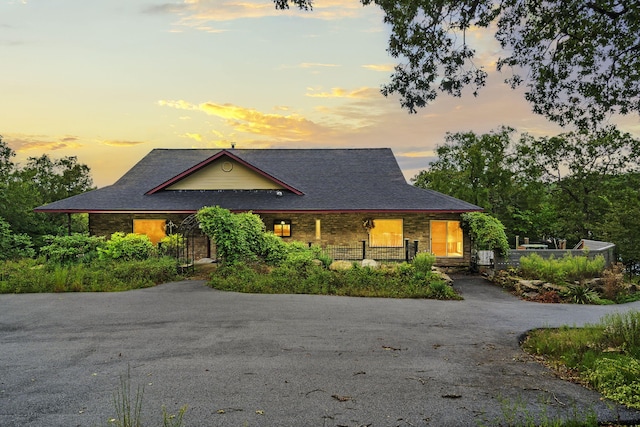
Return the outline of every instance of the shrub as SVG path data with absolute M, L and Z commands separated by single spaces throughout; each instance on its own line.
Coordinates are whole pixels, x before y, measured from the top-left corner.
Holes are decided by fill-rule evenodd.
M 505 228 L 501 221 L 494 217 L 485 213 L 479 212 L 470 212 L 462 214 L 462 225 L 468 232 L 472 240 L 478 249 L 491 250 L 495 251 L 498 256 L 506 257 L 510 251 L 508 240 L 505 232 Z
M 158 245 L 158 251 L 161 255 L 165 256 L 176 257 L 180 256 L 180 254 L 185 244 L 185 239 L 183 235 L 178 233 L 168 235 L 161 239 Z
M 605 269 L 602 275 L 603 289 L 603 296 L 608 299 L 613 300 L 617 300 L 618 296 L 624 291 L 624 265 L 621 263 L 616 263 L 609 268 Z
M 563 296 L 575 303 L 582 304 L 589 304 L 594 303 L 598 299 L 598 295 L 596 291 L 587 286 L 581 285 L 576 285 L 572 284 L 567 286 L 567 290 L 563 292 Z
M 436 260 L 435 255 L 425 252 L 417 253 L 412 262 L 414 267 L 416 271 L 425 274 L 425 275 L 431 273 L 434 264 Z
M 98 251 L 100 258 L 105 259 L 122 260 L 126 261 L 137 260 L 143 260 L 147 259 L 155 253 L 154 244 L 150 241 L 149 236 L 131 233 L 127 234 L 121 232 L 117 232 L 112 234 L 110 239 L 105 243 L 104 247 L 99 247 Z
M 122 261 L 106 260 L 98 260 L 93 263 L 62 264 L 52 263 L 44 265 L 30 259 L 0 263 L 0 293 L 76 292 L 81 291 L 94 291 L 98 292 L 126 290 L 147 287 L 173 280 L 177 277 L 174 258 L 151 258 L 147 260 Z
M 104 238 L 95 236 L 91 236 L 84 234 L 73 234 L 69 236 L 44 236 L 44 240 L 48 244 L 40 248 L 40 253 L 45 256 L 51 262 L 63 264 L 81 262 L 87 262 L 96 258 L 98 254 L 98 247 L 104 244 Z
M 619 313 L 609 314 L 603 317 L 602 324 L 604 327 L 604 336 L 607 341 L 608 346 L 615 348 L 621 348 L 633 355 L 640 358 L 640 312 L 633 310 L 623 314 Z
M 11 231 L 10 224 L 0 217 L 0 260 L 15 259 L 26 257 L 33 257 L 35 254 L 31 238 L 25 234 L 16 234 Z
M 605 397 L 623 403 L 628 406 L 633 408 L 640 409 L 640 360 L 631 357 L 622 355 L 618 355 L 614 357 L 604 357 L 596 360 L 592 369 L 588 370 L 587 377 L 591 385 L 601 392 Z
M 225 263 L 233 264 L 239 262 L 252 262 L 258 259 L 265 244 L 265 227 L 259 216 L 250 212 L 246 213 L 233 214 L 229 210 L 217 207 L 206 207 L 198 211 L 197 218 L 204 232 L 215 240 L 219 255 Z
M 540 279 L 551 283 L 562 284 L 569 282 L 580 281 L 599 276 L 604 269 L 605 261 L 601 255 L 589 260 L 586 256 L 573 256 L 569 254 L 557 259 L 551 256 L 547 259 L 543 259 L 540 255 L 533 253 L 530 255 L 520 257 L 520 272 L 523 277 L 531 279 Z

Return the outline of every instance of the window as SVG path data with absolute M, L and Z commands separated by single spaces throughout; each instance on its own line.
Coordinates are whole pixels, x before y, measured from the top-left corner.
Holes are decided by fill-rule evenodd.
M 133 233 L 138 234 L 147 235 L 150 239 L 152 243 L 157 245 L 160 240 L 166 236 L 166 220 L 162 219 L 133 219 Z
M 322 239 L 321 238 L 321 221 L 320 219 L 316 219 L 315 222 L 315 238 L 318 240 Z
M 434 255 L 444 257 L 463 257 L 463 232 L 459 221 L 431 221 L 431 251 Z
M 291 221 L 289 220 L 275 220 L 274 222 L 273 231 L 276 236 L 285 237 L 291 237 Z
M 369 245 L 372 247 L 403 247 L 403 219 L 374 219 L 373 224 L 373 228 L 370 229 L 369 236 Z

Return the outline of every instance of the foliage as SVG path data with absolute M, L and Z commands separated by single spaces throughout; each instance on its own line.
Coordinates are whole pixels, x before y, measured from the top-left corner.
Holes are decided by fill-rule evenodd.
M 110 239 L 105 242 L 104 247 L 97 247 L 100 258 L 105 259 L 123 260 L 127 261 L 136 260 L 145 260 L 155 254 L 155 248 L 148 236 L 139 234 L 131 233 L 126 234 L 122 232 L 116 232 L 111 235 Z
M 605 265 L 605 261 L 603 257 L 599 255 L 591 259 L 586 256 L 573 256 L 569 253 L 561 258 L 555 258 L 553 255 L 546 259 L 535 253 L 520 258 L 520 272 L 524 278 L 534 279 L 538 279 L 557 284 L 571 283 L 597 277 L 603 272 Z
M 552 137 L 534 138 L 525 134 L 515 147 L 517 161 L 516 167 L 521 177 L 538 181 L 547 187 L 555 208 L 557 229 L 563 237 L 576 242 L 583 238 L 590 236 L 606 239 L 610 233 L 605 226 L 605 220 L 614 221 L 628 212 L 633 205 L 625 206 L 618 202 L 619 195 L 627 194 L 630 184 L 625 177 L 640 169 L 640 140 L 633 138 L 629 133 L 621 133 L 611 127 L 595 132 L 572 132 Z M 628 224 L 635 229 L 640 227 L 632 222 Z M 638 193 L 637 188 L 634 193 L 636 198 Z M 617 233 L 616 238 L 622 235 Z
M 468 231 L 473 242 L 478 249 L 491 250 L 495 251 L 497 255 L 504 257 L 508 255 L 510 250 L 508 240 L 506 236 L 504 225 L 496 218 L 490 215 L 480 212 L 469 212 L 462 215 L 463 227 Z
M 331 295 L 402 298 L 420 298 L 461 299 L 454 289 L 435 274 L 418 274 L 413 265 L 404 263 L 377 269 L 362 267 L 356 263 L 349 270 L 331 271 L 310 261 L 303 251 L 293 251 L 294 256 L 277 267 L 270 267 L 260 263 L 227 265 L 220 266 L 211 276 L 209 285 L 216 289 L 240 292 L 259 293 L 296 293 Z
M 399 94 L 402 106 L 412 112 L 432 102 L 440 92 L 460 97 L 464 88 L 470 86 L 474 95 L 485 85 L 488 73 L 482 66 L 478 67 L 472 37 L 467 37 L 467 31 L 482 29 L 493 32 L 505 55 L 496 61 L 498 71 L 509 68 L 512 74 L 505 80 L 513 88 L 525 84 L 525 99 L 531 103 L 535 112 L 563 125 L 572 123 L 580 128 L 595 127 L 613 113 L 637 113 L 640 109 L 640 89 L 637 84 L 640 59 L 636 53 L 640 40 L 640 5 L 636 2 L 574 2 L 550 1 L 543 4 L 533 0 L 508 0 L 497 3 L 489 0 L 399 0 L 395 1 L 361 0 L 362 5 L 375 4 L 383 10 L 385 23 L 392 27 L 387 50 L 390 55 L 400 60 L 390 81 L 381 91 L 385 95 Z M 276 8 L 286 8 L 290 2 L 303 9 L 311 8 L 312 0 L 274 0 Z
M 40 253 L 46 257 L 50 262 L 66 264 L 64 263 L 88 262 L 94 260 L 98 255 L 98 247 L 104 244 L 104 237 L 92 236 L 84 234 L 73 234 L 69 236 L 45 236 L 44 241 L 48 244 L 40 248 Z
M 596 302 L 598 298 L 598 293 L 594 290 L 587 286 L 579 284 L 569 284 L 566 291 L 563 294 L 564 297 L 568 298 L 571 302 L 579 304 L 590 304 Z
M 437 258 L 432 253 L 423 252 L 416 254 L 412 262 L 413 266 L 417 272 L 420 272 L 425 275 L 430 274 L 433 266 Z
M 141 414 L 144 391 L 144 386 L 138 386 L 134 398 L 132 394 L 130 382 L 130 368 L 128 368 L 126 377 L 121 375 L 120 380 L 120 388 L 113 394 L 113 402 L 116 413 L 116 417 L 113 421 L 117 427 L 143 427 Z
M 154 285 L 171 281 L 177 277 L 175 259 L 163 257 L 137 261 L 96 260 L 91 263 L 64 264 L 52 263 L 41 264 L 38 260 L 26 258 L 15 261 L 5 261 L 0 264 L 0 293 L 33 293 L 66 292 L 102 292 L 121 291 L 149 287 Z
M 27 234 L 17 234 L 13 233 L 9 224 L 0 216 L 0 260 L 15 259 L 23 257 L 31 257 L 35 255 L 31 239 Z
M 640 328 L 640 312 L 632 310 L 626 313 L 617 313 L 606 315 L 596 324 L 578 328 L 563 327 L 558 329 L 537 330 L 530 332 L 522 347 L 528 352 L 537 355 L 544 356 L 552 366 L 563 366 L 570 369 L 578 375 L 580 379 L 594 388 L 608 398 L 633 408 L 640 409 Z
M 159 241 L 158 250 L 162 255 L 168 256 L 177 257 L 184 245 L 186 240 L 183 235 L 179 233 L 175 233 L 166 236 Z
M 46 154 L 38 158 L 30 157 L 24 166 L 19 166 L 11 160 L 16 154 L 0 136 L 0 215 L 10 224 L 13 231 L 19 235 L 25 234 L 30 236 L 36 248 L 41 246 L 45 235 L 69 234 L 69 217 L 65 214 L 47 214 L 34 212 L 33 208 L 94 189 L 89 167 L 78 162 L 75 156 L 66 157 L 59 159 L 51 159 Z M 87 232 L 87 214 L 75 214 L 70 216 L 72 232 Z
M 278 250 L 274 239 L 264 237 L 265 233 L 265 227 L 259 216 L 250 212 L 234 214 L 225 208 L 215 207 L 205 207 L 198 211 L 197 218 L 204 232 L 215 240 L 219 256 L 226 263 L 232 264 L 245 261 L 255 261 L 264 255 L 269 255 L 269 258 L 277 258 Z

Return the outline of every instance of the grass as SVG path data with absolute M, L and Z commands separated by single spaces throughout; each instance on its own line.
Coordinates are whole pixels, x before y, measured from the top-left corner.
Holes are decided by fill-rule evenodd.
M 556 329 L 543 329 L 532 331 L 523 344 L 523 349 L 529 353 L 543 358 L 546 364 L 561 373 L 564 378 L 573 380 L 593 388 L 609 399 L 635 409 L 640 409 L 640 311 L 632 311 L 622 314 L 618 313 L 604 316 L 599 323 L 579 328 L 564 327 Z
M 177 275 L 175 260 L 171 258 L 151 258 L 141 261 L 94 260 L 92 263 L 62 264 L 50 262 L 46 263 L 31 259 L 24 259 L 16 261 L 7 261 L 0 263 L 0 293 L 33 293 L 56 292 L 98 292 L 121 291 L 148 287 L 176 279 Z
M 209 285 L 215 289 L 240 292 L 277 294 L 281 293 L 298 294 L 312 294 L 368 297 L 461 299 L 457 292 L 438 275 L 434 273 L 419 271 L 409 264 L 401 263 L 376 269 L 355 264 L 348 270 L 332 271 L 318 265 L 290 266 L 269 267 L 262 264 L 239 264 L 220 266 L 211 275 Z
M 143 427 L 142 406 L 143 402 L 144 390 L 144 386 L 138 386 L 136 390 L 135 396 L 132 394 L 130 368 L 128 366 L 126 375 L 121 375 L 120 380 L 120 387 L 113 395 L 113 405 L 115 410 L 116 416 L 108 420 L 108 424 L 112 424 L 118 427 Z M 187 409 L 186 405 L 180 408 L 177 414 L 171 414 L 167 412 L 166 407 L 162 406 L 163 427 L 182 427 L 184 415 Z

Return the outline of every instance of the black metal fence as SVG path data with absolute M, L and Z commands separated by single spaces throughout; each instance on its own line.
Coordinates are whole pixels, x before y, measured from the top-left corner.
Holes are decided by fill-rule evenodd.
M 353 261 L 367 259 L 372 259 L 378 261 L 411 261 L 418 252 L 419 242 L 405 239 L 403 247 L 384 247 L 370 246 L 366 240 L 359 242 L 349 244 L 331 245 L 323 245 L 322 248 L 324 252 L 334 260 L 344 260 Z

